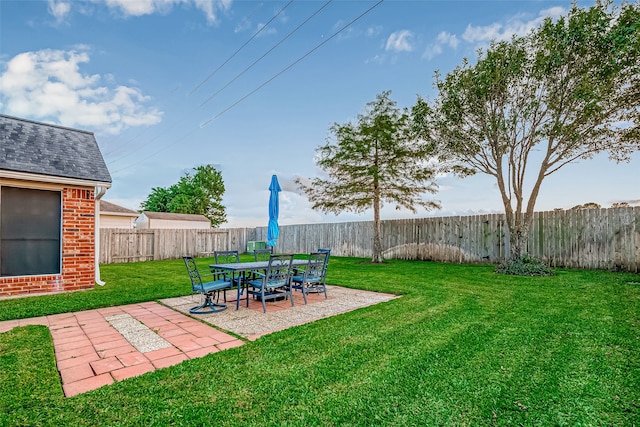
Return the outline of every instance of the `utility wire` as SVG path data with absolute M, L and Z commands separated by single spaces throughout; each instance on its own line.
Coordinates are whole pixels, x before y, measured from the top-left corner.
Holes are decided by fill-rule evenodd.
M 187 96 L 188 96 L 194 93 L 245 47 L 258 35 L 265 29 L 280 15 L 284 12 L 286 8 L 292 4 L 294 0 L 291 0 L 286 4 L 273 16 L 269 19 L 267 23 L 263 25 L 239 48 L 222 64 L 216 69 L 204 80 L 197 85 Z M 109 161 L 108 164 L 112 165 L 126 159 L 132 155 L 142 150 L 149 144 L 165 134 L 161 132 L 152 138 L 151 140 L 144 144 L 139 144 L 136 149 L 123 154 Z M 119 150 L 123 145 L 133 142 L 142 134 L 151 128 L 148 128 L 138 133 L 137 137 L 132 137 L 126 142 L 121 142 L 117 148 L 112 148 L 108 154 L 112 154 Z M 201 107 L 196 107 L 190 112 L 192 113 Z M 171 91 L 174 92 L 177 88 Z M 185 112 L 185 118 L 187 115 Z M 141 162 L 136 162 L 136 164 Z
M 286 67 L 266 81 L 231 105 L 219 113 L 211 117 L 200 125 L 200 127 L 206 127 L 211 121 L 215 120 L 257 92 L 301 61 L 310 55 L 325 44 L 327 43 L 343 31 L 381 4 L 385 0 L 379 0 L 379 1 L 357 17 L 332 34 L 332 35 Z
M 224 110 L 201 124 L 198 128 L 203 128 L 212 121 L 218 118 L 245 100 L 294 66 L 308 56 L 352 25 L 381 4 L 385 0 L 379 0 L 378 2 L 338 30 L 329 37 L 279 72 L 268 80 Z M 176 141 L 169 144 L 165 145 L 154 152 L 133 163 L 112 172 L 117 173 L 130 168 L 158 154 L 178 142 L 184 141 L 189 136 L 193 134 L 198 127 L 190 131 Z M 129 156 L 125 155 L 124 157 L 116 160 L 117 162 Z M 308 18 L 305 22 L 309 20 Z M 156 139 L 155 137 L 152 141 Z
M 334 0 L 328 0 L 318 9 L 310 16 L 304 21 L 298 25 L 295 29 L 290 32 L 283 38 L 275 44 L 275 45 L 237 75 L 233 79 L 228 82 L 221 88 L 202 102 L 199 106 L 199 108 L 203 106 L 229 86 L 237 80 L 248 71 L 252 68 L 291 36 L 332 2 Z
M 201 82 L 193 89 L 186 95 L 189 96 L 196 92 L 197 90 L 213 76 L 225 65 L 233 58 L 256 37 L 274 20 L 289 6 L 293 3 L 294 0 L 290 0 L 287 4 L 280 9 L 267 23 L 262 26 L 241 46 L 228 58 L 219 66 L 213 71 Z
M 192 128 L 191 130 L 178 139 L 179 140 L 174 141 L 170 144 L 165 145 L 159 148 L 155 151 L 144 156 L 144 158 L 139 159 L 128 165 L 122 167 L 114 171 L 110 171 L 110 173 L 115 174 L 128 169 L 154 157 L 163 151 L 169 148 L 175 144 L 186 140 L 198 130 L 198 128 Z

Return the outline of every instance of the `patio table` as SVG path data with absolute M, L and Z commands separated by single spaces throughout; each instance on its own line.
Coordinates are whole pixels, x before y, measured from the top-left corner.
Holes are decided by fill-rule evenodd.
M 252 261 L 250 262 L 228 263 L 214 264 L 210 264 L 209 267 L 212 270 L 225 270 L 231 272 L 231 276 L 232 282 L 237 276 L 239 280 L 239 284 L 237 289 L 236 310 L 238 310 L 241 296 L 245 288 L 245 281 L 247 273 L 259 271 L 267 269 L 269 261 Z M 291 267 L 307 265 L 308 260 L 304 259 L 294 259 Z M 248 292 L 246 295 L 247 305 L 248 307 L 249 299 Z

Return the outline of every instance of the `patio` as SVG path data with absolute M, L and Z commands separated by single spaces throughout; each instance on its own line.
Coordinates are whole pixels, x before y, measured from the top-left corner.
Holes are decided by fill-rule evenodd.
M 201 296 L 197 295 L 161 300 L 162 304 L 151 302 L 32 318 L 0 322 L 0 334 L 17 326 L 36 325 L 48 326 L 51 332 L 55 351 L 57 367 L 61 377 L 64 394 L 68 397 L 89 391 L 122 380 L 223 350 L 243 345 L 245 341 L 237 336 L 252 341 L 266 334 L 395 298 L 394 295 L 328 286 L 329 299 L 325 300 L 323 295 L 309 295 L 308 305 L 304 305 L 301 293 L 295 293 L 294 307 L 287 301 L 269 303 L 267 314 L 263 313 L 261 303 L 251 300 L 248 309 L 242 305 L 238 311 L 233 310 L 234 301 L 229 300 L 229 308 L 221 313 L 187 316 L 189 308 L 198 303 Z
M 198 319 L 252 341 L 266 334 L 285 329 L 360 308 L 397 298 L 397 296 L 390 294 L 364 291 L 328 285 L 328 300 L 321 294 L 308 294 L 308 305 L 304 304 L 301 292 L 294 292 L 294 308 L 288 300 L 267 302 L 267 313 L 263 313 L 262 306 L 259 300 L 250 299 L 249 310 L 244 306 L 245 300 L 241 301 L 240 309 L 235 311 L 235 296 L 228 297 L 229 308 L 223 312 L 210 314 L 197 315 Z M 183 313 L 187 314 L 189 309 L 200 302 L 197 294 L 184 297 L 163 299 L 162 303 Z

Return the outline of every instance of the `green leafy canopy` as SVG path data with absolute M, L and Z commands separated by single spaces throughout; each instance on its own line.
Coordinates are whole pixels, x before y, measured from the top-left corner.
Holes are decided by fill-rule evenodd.
M 360 213 L 373 208 L 375 229 L 373 262 L 381 262 L 380 227 L 380 209 L 384 203 L 394 204 L 396 208 L 417 212 L 416 205 L 428 210 L 440 207 L 437 202 L 423 199 L 424 193 L 437 193 L 435 178 L 437 171 L 430 159 L 434 154 L 432 146 L 416 136 L 410 114 L 405 110 L 400 110 L 390 98 L 390 90 L 377 95 L 376 100 L 367 104 L 364 112 L 358 115 L 356 121 L 343 124 L 334 124 L 330 129 L 331 136 L 326 144 L 317 148 L 316 164 L 326 173 L 327 178 L 315 178 L 307 185 L 298 182 L 313 204 L 313 209 L 336 214 L 346 211 Z
M 177 183 L 167 188 L 155 187 L 141 206 L 141 210 L 145 211 L 179 213 L 194 214 L 200 214 L 206 216 L 211 222 L 212 227 L 216 227 L 226 221 L 226 209 L 222 203 L 222 199 L 225 189 L 221 173 L 213 165 L 203 165 L 194 168 L 195 174 L 185 173 Z
M 509 41 L 494 41 L 486 51 L 479 51 L 476 65 L 471 65 L 467 60 L 443 77 L 437 72 L 434 81 L 439 94 L 432 103 L 419 98 L 412 110 L 416 131 L 423 138 L 439 146 L 442 159 L 457 162 L 457 170 L 469 173 L 482 173 L 494 177 L 502 198 L 510 234 L 512 256 L 517 258 L 526 247 L 526 237 L 532 221 L 535 204 L 545 178 L 568 164 L 593 157 L 596 153 L 607 152 L 616 161 L 626 161 L 640 146 L 640 8 L 638 3 L 613 6 L 612 2 L 598 1 L 592 8 L 584 9 L 573 6 L 567 15 L 555 20 L 549 18 L 525 36 L 515 36 Z

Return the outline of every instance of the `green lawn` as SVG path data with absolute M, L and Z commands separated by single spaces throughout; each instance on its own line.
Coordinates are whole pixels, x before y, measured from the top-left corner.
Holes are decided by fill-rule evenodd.
M 383 265 L 370 265 L 362 259 L 331 257 L 328 282 L 349 287 L 402 294 L 403 298 L 268 335 L 245 345 L 133 378 L 72 398 L 63 398 L 48 330 L 39 326 L 21 327 L 0 335 L 0 425 L 95 426 L 99 425 L 166 426 L 234 425 L 349 426 L 516 425 L 627 426 L 640 425 L 640 283 L 639 275 L 593 271 L 559 271 L 556 277 L 533 278 L 494 275 L 493 267 L 393 260 Z M 101 266 L 106 287 L 86 292 L 0 301 L 0 319 L 11 319 L 175 296 L 190 291 L 182 260 Z

